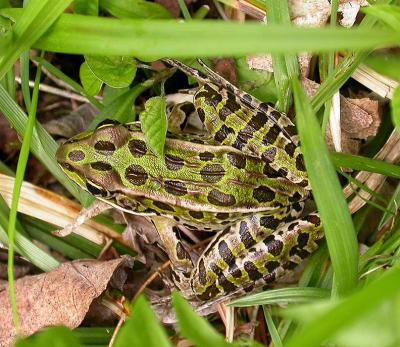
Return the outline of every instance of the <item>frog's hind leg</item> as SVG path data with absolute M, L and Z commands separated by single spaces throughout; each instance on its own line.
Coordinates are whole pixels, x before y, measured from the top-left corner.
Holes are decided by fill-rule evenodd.
M 212 241 L 210 247 L 204 252 L 191 276 L 191 284 L 194 294 L 201 300 L 209 300 L 221 295 L 225 295 L 245 289 L 253 288 L 271 282 L 288 270 L 293 268 L 318 247 L 316 241 L 322 238 L 322 229 L 318 214 L 312 213 L 300 219 L 283 224 L 271 233 L 261 231 L 262 227 L 258 222 L 264 216 L 256 215 L 248 218 L 233 226 L 229 232 L 217 235 L 216 239 Z M 265 235 L 261 240 L 255 240 L 260 232 Z
M 211 69 L 200 59 L 196 60 L 202 66 L 206 73 L 206 74 L 194 69 L 179 61 L 171 59 L 164 59 L 165 62 L 178 68 L 187 74 L 193 77 L 202 84 L 212 84 L 223 88 L 238 98 L 240 103 L 246 106 L 250 111 L 254 111 L 254 115 L 258 112 L 265 115 L 282 130 L 282 131 L 296 146 L 298 143 L 298 137 L 295 131 L 294 123 L 283 113 L 277 111 L 270 105 L 261 101 L 249 94 L 242 91 L 230 82 Z

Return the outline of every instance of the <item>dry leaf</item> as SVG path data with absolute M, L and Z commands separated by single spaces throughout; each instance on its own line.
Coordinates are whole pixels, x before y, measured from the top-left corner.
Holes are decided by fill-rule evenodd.
M 342 152 L 356 154 L 359 152 L 360 142 L 359 140 L 375 135 L 381 122 L 378 110 L 378 101 L 367 98 L 357 99 L 351 99 L 340 96 L 341 118 L 341 136 Z M 319 84 L 303 77 L 302 81 L 303 87 L 308 97 L 312 97 L 319 87 Z M 328 128 L 326 138 L 328 145 L 332 151 L 334 147 L 331 135 Z
M 69 138 L 81 132 L 85 131 L 90 123 L 98 113 L 99 111 L 94 107 L 90 104 L 84 104 L 80 106 L 76 110 L 71 112 L 67 115 L 60 118 L 51 120 L 43 124 L 44 128 L 51 134 L 60 136 L 64 138 Z
M 72 329 L 78 327 L 84 319 L 93 300 L 97 298 L 104 292 L 112 278 L 118 276 L 120 284 L 125 277 L 120 277 L 126 269 L 132 267 L 132 260 L 128 256 L 113 260 L 108 261 L 87 260 L 61 264 L 59 268 L 51 272 L 34 276 L 27 276 L 16 281 L 17 304 L 20 320 L 20 331 L 22 335 L 28 336 L 45 327 L 59 325 L 63 325 Z M 12 318 L 7 286 L 0 288 L 0 347 L 11 346 L 15 337 L 15 331 Z

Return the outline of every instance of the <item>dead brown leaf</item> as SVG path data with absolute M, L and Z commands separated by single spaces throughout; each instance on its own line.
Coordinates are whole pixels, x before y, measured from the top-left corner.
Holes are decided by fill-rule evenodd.
M 380 116 L 378 110 L 379 106 L 377 101 L 369 98 L 353 99 L 340 96 L 341 120 L 341 136 L 342 152 L 355 154 L 359 153 L 360 141 L 376 134 L 381 122 Z M 319 87 L 319 84 L 303 77 L 302 82 L 305 91 L 308 97 L 312 97 Z M 326 136 L 327 142 L 329 147 L 334 151 L 332 137 L 328 128 Z
M 126 279 L 124 275 L 126 268 L 132 267 L 131 257 L 123 257 L 115 260 L 107 261 L 88 260 L 61 264 L 59 268 L 51 272 L 34 276 L 27 276 L 16 281 L 17 304 L 20 321 L 20 334 L 28 336 L 45 327 L 59 325 L 63 325 L 72 329 L 78 327 L 85 317 L 92 302 L 102 294 L 112 279 L 115 287 L 114 278 L 117 277 L 120 287 Z M 2 286 L 0 290 L 0 347 L 10 346 L 13 342 L 16 332 L 13 324 L 7 286 Z

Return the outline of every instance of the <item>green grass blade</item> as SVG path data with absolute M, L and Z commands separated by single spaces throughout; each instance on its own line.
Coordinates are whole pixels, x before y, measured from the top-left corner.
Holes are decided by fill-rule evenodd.
M 218 347 L 233 346 L 225 341 L 223 336 L 213 329 L 211 325 L 203 318 L 197 315 L 181 295 L 174 291 L 173 296 L 173 304 L 175 309 L 182 335 L 192 341 L 195 346 L 202 347 L 213 346 Z
M 400 133 L 400 87 L 397 87 L 395 91 L 391 102 L 392 118 L 393 123 L 399 133 Z
M 312 321 L 304 325 L 302 329 L 285 343 L 285 347 L 312 347 L 319 346 L 324 341 L 338 333 L 340 330 L 350 326 L 355 323 L 369 312 L 376 308 L 387 299 L 391 298 L 398 294 L 400 289 L 400 269 L 398 266 L 386 271 L 388 272 L 360 291 L 355 293 L 351 296 L 339 302 L 335 305 L 327 310 L 323 310 L 319 315 L 317 312 L 313 313 L 312 307 L 307 310 L 307 314 L 315 317 Z M 290 312 L 281 312 L 286 316 L 290 316 Z
M 396 215 L 397 210 L 400 205 L 400 183 L 399 183 L 392 196 L 385 212 L 381 219 L 377 228 L 378 230 L 382 228 L 391 218 Z
M 337 168 L 344 167 L 349 168 L 355 170 L 371 172 L 379 173 L 386 176 L 395 178 L 400 179 L 400 166 L 392 164 L 379 160 L 361 156 L 348 154 L 344 153 L 334 152 L 335 153 L 330 153 L 330 157 L 333 163 Z
M 327 298 L 330 294 L 329 290 L 320 288 L 300 287 L 296 288 L 291 288 L 273 289 L 254 294 L 249 295 L 245 297 L 235 300 L 230 303 L 230 306 L 239 307 L 247 307 L 257 305 L 273 304 L 286 303 L 298 303 L 318 299 Z
M 264 316 L 268 329 L 269 334 L 271 335 L 271 339 L 274 347 L 283 347 L 282 341 L 278 331 L 273 320 L 271 315 L 266 306 L 262 306 L 263 310 Z
M 255 23 L 229 23 L 207 20 L 182 23 L 171 20 L 140 20 L 104 18 L 89 16 L 63 14 L 50 29 L 34 44 L 35 48 L 64 53 L 104 55 L 129 55 L 141 58 L 152 59 L 163 57 L 189 57 L 227 55 L 241 55 L 260 52 L 269 52 L 292 53 L 304 51 L 324 51 L 332 49 L 352 49 L 357 50 L 396 45 L 400 42 L 399 34 L 393 30 L 361 28 L 348 29 L 336 28 L 302 28 L 290 26 L 266 26 Z M 21 11 L 17 9 L 2 9 L 0 13 L 8 14 L 18 22 Z
M 19 330 L 19 320 L 17 308 L 15 287 L 14 280 L 14 254 L 15 232 L 18 207 L 18 203 L 29 154 L 30 143 L 36 119 L 36 115 L 38 100 L 41 71 L 39 66 L 36 73 L 35 83 L 33 91 L 32 100 L 30 106 L 27 124 L 24 134 L 23 140 L 18 161 L 10 209 L 8 227 L 7 231 L 8 237 L 8 271 L 9 295 L 13 316 L 13 320 L 17 333 Z
M 13 65 L 23 51 L 28 50 L 38 38 L 40 38 L 57 19 L 58 17 L 70 4 L 73 0 L 31 0 L 25 8 L 20 10 L 21 16 L 12 31 L 12 39 L 0 56 L 0 80 Z
M 329 158 L 328 150 L 321 133 L 320 127 L 309 102 L 302 89 L 298 80 L 293 80 L 292 84 L 295 102 L 297 127 L 300 137 L 301 146 L 304 156 L 306 166 L 315 199 L 321 218 L 335 274 L 337 294 L 343 295 L 351 291 L 357 285 L 358 259 L 358 245 L 352 220 L 335 170 Z
M 157 347 L 170 347 L 171 345 L 164 330 L 160 325 L 145 297 L 142 295 L 137 299 L 132 308 L 132 314 L 126 321 L 118 334 L 113 346 L 116 347 L 136 346 Z
M 29 81 L 29 51 L 25 51 L 21 53 L 20 60 L 20 68 L 21 84 L 21 88 L 25 105 L 25 107 L 28 111 L 30 108 L 31 98 L 30 94 Z

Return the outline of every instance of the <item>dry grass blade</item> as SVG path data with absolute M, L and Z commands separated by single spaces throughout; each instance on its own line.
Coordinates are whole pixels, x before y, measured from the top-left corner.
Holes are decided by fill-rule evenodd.
M 374 159 L 384 160 L 389 163 L 397 163 L 400 159 L 400 137 L 397 131 L 394 130 L 388 140 L 378 153 L 374 157 Z M 352 214 L 357 211 L 371 198 L 371 194 L 359 188 L 353 184 L 348 184 L 343 191 L 347 198 L 357 191 L 358 193 L 349 203 L 349 208 Z M 355 177 L 355 179 L 367 186 L 370 189 L 374 191 L 378 190 L 385 180 L 386 176 L 380 174 L 361 171 Z
M 79 214 L 80 209 L 80 205 L 66 198 L 52 192 L 26 182 L 22 185 L 20 202 L 18 208 L 19 212 L 29 215 L 57 226 L 64 227 L 74 222 Z M 88 221 L 73 232 L 99 245 L 106 245 L 108 237 L 124 244 L 121 235 L 113 230 L 101 224 L 94 221 Z M 12 188 L 14 184 L 14 178 L 0 174 L 0 193 L 9 205 L 12 195 Z

